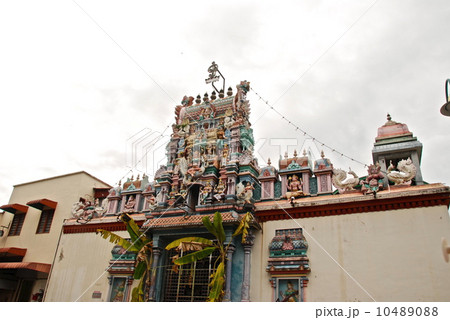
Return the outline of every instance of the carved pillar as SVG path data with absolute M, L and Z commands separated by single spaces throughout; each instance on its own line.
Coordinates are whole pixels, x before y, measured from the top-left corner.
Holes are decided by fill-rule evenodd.
M 255 236 L 253 235 L 249 232 L 249 233 L 246 238 L 245 243 L 243 243 L 244 253 L 244 259 L 243 278 L 241 294 L 241 301 L 244 302 L 250 302 L 250 273 L 251 265 L 250 267 L 251 259 L 251 250 L 254 243 L 254 240 Z
M 277 297 L 277 293 L 276 291 L 277 287 L 276 282 L 276 278 L 271 278 L 269 281 L 270 284 L 272 288 L 272 301 L 276 301 Z
M 235 250 L 235 246 L 231 244 L 228 248 L 227 253 L 226 275 L 225 292 L 223 301 L 231 301 L 231 285 L 232 267 L 232 263 L 233 255 Z
M 150 275 L 151 279 L 151 284 L 149 290 L 149 292 L 148 301 L 155 302 L 156 300 L 156 277 L 157 273 L 156 271 L 159 263 L 159 259 L 161 255 L 163 249 L 155 247 L 153 249 L 153 261 L 151 273 Z

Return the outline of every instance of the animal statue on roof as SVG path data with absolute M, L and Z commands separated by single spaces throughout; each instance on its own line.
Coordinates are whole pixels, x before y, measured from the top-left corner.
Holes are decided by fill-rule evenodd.
M 354 177 L 351 177 L 347 178 L 347 174 L 344 170 L 340 169 L 333 169 L 332 183 L 334 187 L 336 187 L 339 192 L 341 194 L 354 189 L 359 183 L 359 179 L 355 172 L 351 170 L 351 168 L 350 167 L 348 173 Z
M 408 185 L 411 184 L 413 178 L 416 176 L 417 170 L 415 166 L 410 158 L 406 160 L 404 159 L 398 162 L 397 166 L 397 170 L 393 170 L 396 169 L 391 160 L 389 166 L 387 170 L 387 176 L 390 181 L 394 182 L 395 185 L 406 184 Z

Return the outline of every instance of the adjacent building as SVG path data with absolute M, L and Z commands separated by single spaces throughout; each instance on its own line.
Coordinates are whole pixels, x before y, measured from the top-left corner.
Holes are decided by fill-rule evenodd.
M 72 206 L 80 197 L 101 199 L 106 197 L 111 186 L 83 171 L 16 185 L 15 184 L 9 203 L 1 206 L 0 217 L 0 301 L 41 301 L 56 257 L 56 252 L 60 239 L 63 224 L 65 220 L 72 218 Z

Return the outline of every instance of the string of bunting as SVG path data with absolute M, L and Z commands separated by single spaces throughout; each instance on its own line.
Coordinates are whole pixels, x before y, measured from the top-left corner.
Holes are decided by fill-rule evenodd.
M 259 99 L 267 105 L 270 109 L 276 113 L 284 120 L 295 129 L 295 131 L 301 132 L 304 136 L 310 138 L 313 142 L 318 143 L 319 143 L 321 147 L 324 147 L 330 150 L 334 153 L 338 153 L 342 157 L 346 158 L 365 167 L 369 167 L 370 166 L 341 152 L 330 146 L 319 140 L 310 134 L 308 133 L 292 121 L 288 120 L 286 116 L 285 116 L 271 105 L 269 104 L 268 100 L 263 99 L 261 95 L 252 88 L 251 89 Z

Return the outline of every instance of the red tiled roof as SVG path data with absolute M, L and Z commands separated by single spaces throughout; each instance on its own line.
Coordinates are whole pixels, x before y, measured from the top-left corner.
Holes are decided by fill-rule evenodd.
M 48 207 L 52 209 L 55 209 L 57 205 L 57 202 L 47 199 L 43 198 L 45 199 L 40 199 L 27 202 L 27 205 L 35 208 L 41 210 L 43 210 L 44 207 Z
M 9 204 L 1 206 L 0 209 L 14 214 L 19 213 L 26 213 L 28 209 L 28 207 L 27 206 L 16 203 L 12 204 Z
M 26 269 L 33 270 L 45 273 L 49 273 L 50 272 L 51 264 L 40 263 L 32 262 L 7 262 L 5 263 L 0 263 L 0 269 Z
M 170 217 L 164 217 L 151 219 L 147 220 L 143 227 L 152 229 L 153 228 L 165 228 L 169 227 L 192 226 L 198 226 L 203 225 L 202 220 L 204 216 L 209 216 L 212 221 L 214 214 L 207 214 L 205 215 L 193 215 Z M 224 223 L 239 222 L 240 218 L 243 214 L 238 215 L 236 218 L 232 216 L 232 212 L 223 212 L 222 215 L 222 219 Z

